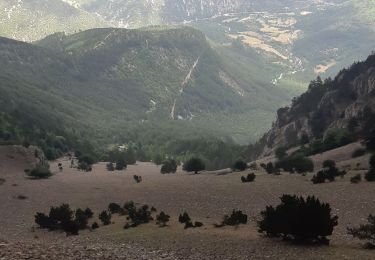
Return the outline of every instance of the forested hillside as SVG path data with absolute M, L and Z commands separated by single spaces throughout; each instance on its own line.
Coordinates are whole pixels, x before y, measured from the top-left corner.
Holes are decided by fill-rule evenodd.
M 68 36 L 62 33 L 52 35 L 32 45 L 7 39 L 1 38 L 0 62 L 2 69 L 0 73 L 2 95 L 0 100 L 3 114 L 2 133 L 4 143 L 13 141 L 38 143 L 52 154 L 56 154 L 81 144 L 100 150 L 112 144 L 132 143 L 135 148 L 150 156 L 158 152 L 165 154 L 171 153 L 186 156 L 195 153 L 201 153 L 211 158 L 225 146 L 231 146 L 237 150 L 233 137 L 244 143 L 254 139 L 266 129 L 270 121 L 264 120 L 256 124 L 251 124 L 252 120 L 260 119 L 264 115 L 271 121 L 272 111 L 287 98 L 280 90 L 251 81 L 242 67 L 230 66 L 228 60 L 212 50 L 202 33 L 192 28 L 156 28 L 140 30 L 112 29 L 96 29 L 82 32 Z M 203 150 L 198 150 L 202 143 L 214 143 L 205 145 Z M 214 146 L 215 152 L 211 151 Z

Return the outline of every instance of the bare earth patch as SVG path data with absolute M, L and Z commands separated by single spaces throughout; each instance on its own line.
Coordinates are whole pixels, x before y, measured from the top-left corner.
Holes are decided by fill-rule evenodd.
M 7 181 L 0 189 L 0 259 L 171 259 L 374 259 L 374 252 L 362 249 L 359 243 L 346 234 L 346 226 L 361 224 L 370 213 L 375 213 L 375 202 L 373 198 L 374 184 L 365 181 L 353 186 L 348 179 L 359 171 L 350 171 L 348 176 L 333 183 L 314 185 L 310 182 L 312 174 L 306 176 L 285 174 L 276 177 L 258 171 L 255 183 L 245 184 L 240 181 L 240 177 L 248 173 L 230 173 L 223 175 L 208 173 L 196 175 L 180 172 L 169 175 L 161 175 L 159 167 L 149 163 L 139 163 L 121 172 L 106 172 L 105 163 L 95 165 L 92 173 L 85 173 L 69 168 L 70 160 L 64 159 L 51 163 L 51 168 L 55 175 L 49 179 L 37 181 L 26 179 L 24 175 L 25 162 L 18 156 L 11 162 L 6 156 L 5 148 L 0 147 L 0 164 L 5 166 L 0 169 L 0 178 L 6 177 Z M 331 203 L 334 214 L 339 215 L 339 226 L 336 228 L 329 247 L 302 247 L 288 244 L 281 241 L 264 238 L 257 233 L 256 221 L 259 217 L 259 213 L 268 205 L 278 203 L 280 195 L 291 193 L 301 195 L 315 195 L 323 201 Z M 45 212 L 52 206 L 68 203 L 74 208 L 90 207 L 95 213 L 95 222 L 99 212 L 107 207 L 110 202 L 122 203 L 132 199 L 140 205 L 145 204 L 152 205 L 170 215 L 172 219 L 167 228 L 160 228 L 154 223 L 127 230 L 122 229 L 125 222 L 125 217 L 114 216 L 115 224 L 105 227 L 101 227 L 93 232 L 83 230 L 78 237 L 66 237 L 63 233 L 42 231 L 35 227 L 34 216 L 36 212 Z M 212 224 L 220 222 L 224 214 L 230 213 L 234 209 L 240 209 L 249 215 L 250 223 L 236 228 L 227 227 L 220 229 L 214 228 Z M 203 222 L 203 228 L 184 230 L 182 225 L 177 222 L 178 215 L 186 210 L 194 220 Z M 142 176 L 143 181 L 137 185 L 133 179 L 134 174 Z M 21 193 L 29 198 L 25 201 L 13 199 Z M 57 165 L 61 161 L 65 170 L 59 173 Z M 17 182 L 18 186 L 11 185 Z

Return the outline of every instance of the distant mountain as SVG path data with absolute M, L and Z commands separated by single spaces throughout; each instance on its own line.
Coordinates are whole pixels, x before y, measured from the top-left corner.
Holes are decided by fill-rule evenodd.
M 192 28 L 156 28 L 133 30 L 111 28 L 107 29 L 94 29 L 71 35 L 57 33 L 33 44 L 29 44 L 2 38 L 0 42 L 0 64 L 2 68 L 0 72 L 0 103 L 1 111 L 17 128 L 6 132 L 15 138 L 19 135 L 46 131 L 63 136 L 74 137 L 85 136 L 90 139 L 101 140 L 103 144 L 114 143 L 126 140 L 136 142 L 146 142 L 160 145 L 165 135 L 168 141 L 180 138 L 196 138 L 200 136 L 212 136 L 228 140 L 232 139 L 244 143 L 257 138 L 269 125 L 272 120 L 273 111 L 287 100 L 287 96 L 280 90 L 271 86 L 266 86 L 249 78 L 246 68 L 241 67 L 240 59 L 235 61 L 213 50 L 202 33 Z M 30 129 L 39 129 L 29 133 Z
M 78 9 L 61 0 L 0 0 L 0 36 L 7 37 L 24 41 L 33 41 L 38 40 L 50 34 L 57 32 L 64 31 L 68 33 L 72 33 L 91 28 L 104 27 L 108 27 L 110 24 L 94 14 L 91 14 L 81 9 Z
M 290 147 L 299 144 L 301 139 L 312 140 L 325 137 L 327 133 L 335 129 L 346 129 L 350 135 L 360 138 L 375 130 L 374 122 L 375 118 L 375 54 L 371 54 L 365 61 L 353 64 L 350 68 L 342 70 L 334 79 L 328 79 L 323 81 L 319 78 L 311 82 L 308 91 L 299 97 L 294 99 L 291 106 L 280 109 L 277 114 L 277 120 L 272 128 L 262 139 L 259 143 L 264 146 L 263 153 L 268 154 L 274 149 L 278 147 Z

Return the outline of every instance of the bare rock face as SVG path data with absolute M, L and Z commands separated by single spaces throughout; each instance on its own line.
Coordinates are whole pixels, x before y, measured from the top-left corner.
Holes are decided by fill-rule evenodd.
M 368 118 L 368 113 L 375 113 L 375 54 L 372 54 L 366 61 L 354 64 L 348 69 L 341 71 L 334 80 L 327 80 L 324 82 L 319 79 L 312 82 L 307 92 L 294 100 L 292 106 L 279 109 L 277 115 L 277 119 L 272 128 L 261 140 L 260 143 L 263 147 L 262 152 L 263 156 L 271 154 L 277 147 L 284 146 L 292 146 L 298 144 L 300 139 L 305 135 L 310 139 L 323 137 L 326 132 L 330 129 L 347 128 L 350 121 L 354 119 L 358 121 L 359 134 L 365 130 L 365 123 Z

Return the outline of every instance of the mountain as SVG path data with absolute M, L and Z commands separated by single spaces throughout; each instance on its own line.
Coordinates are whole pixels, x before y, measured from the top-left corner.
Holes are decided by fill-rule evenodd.
M 1 92 L 0 103 L 2 118 L 0 125 L 2 142 L 20 141 L 24 140 L 47 147 L 56 143 L 60 147 L 60 141 L 64 139 L 64 147 L 89 141 L 96 143 L 95 147 L 106 147 L 111 144 L 132 142 L 148 150 L 181 153 L 179 144 L 192 145 L 187 140 L 215 138 L 230 143 L 246 143 L 259 137 L 268 127 L 272 119 L 274 110 L 286 101 L 287 97 L 281 90 L 254 80 L 248 74 L 247 68 L 241 67 L 241 59 L 226 57 L 226 53 L 221 54 L 212 49 L 202 33 L 190 27 L 155 27 L 139 30 L 132 30 L 113 28 L 89 30 L 70 35 L 56 33 L 32 44 L 0 38 L 0 88 Z
M 371 54 L 365 61 L 353 64 L 350 68 L 342 70 L 333 80 L 329 78 L 323 81 L 319 78 L 311 82 L 307 92 L 294 99 L 291 106 L 279 109 L 277 115 L 277 119 L 272 128 L 262 139 L 260 143 L 263 147 L 263 154 L 267 155 L 276 148 L 281 147 L 291 147 L 300 143 L 300 140 L 316 140 L 324 138 L 325 142 L 329 135 L 340 139 L 347 143 L 353 138 L 362 138 L 367 136 L 367 134 L 374 130 L 375 110 L 375 54 Z
M 165 24 L 186 24 L 194 27 L 204 32 L 210 40 L 213 47 L 224 47 L 234 44 L 242 44 L 244 48 L 251 49 L 262 56 L 263 61 L 273 66 L 267 66 L 271 77 L 265 77 L 263 84 L 272 84 L 282 89 L 291 97 L 301 94 L 307 87 L 309 79 L 318 75 L 327 76 L 334 76 L 340 68 L 349 66 L 355 60 L 364 59 L 368 53 L 374 49 L 373 40 L 375 36 L 375 29 L 372 16 L 375 12 L 375 4 L 371 1 L 339 0 L 316 0 L 312 1 L 270 0 L 263 1 L 257 0 L 155 0 L 151 1 L 147 0 L 134 1 L 130 0 L 115 0 L 111 1 L 95 0 L 75 0 L 73 5 L 88 12 L 97 14 L 105 20 L 120 27 L 135 28 L 145 26 Z M 247 61 L 247 66 L 252 66 L 252 54 Z M 361 38 L 361 41 L 352 40 Z
M 78 9 L 60 0 L 0 0 L 0 36 L 11 38 L 28 42 L 38 40 L 50 34 L 57 32 L 64 31 L 68 33 L 73 33 L 82 30 L 100 27 L 108 27 L 110 24 L 94 14 L 89 13 L 81 9 Z

